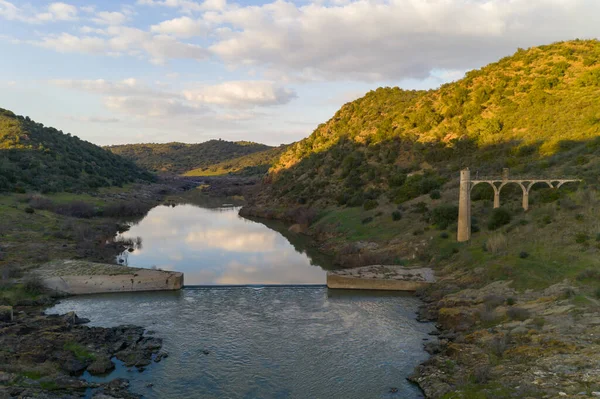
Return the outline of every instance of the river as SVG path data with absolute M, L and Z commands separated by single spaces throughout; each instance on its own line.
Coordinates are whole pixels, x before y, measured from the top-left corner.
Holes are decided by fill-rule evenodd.
M 319 263 L 328 261 L 303 243 L 303 239 L 287 233 L 279 225 L 275 230 L 264 224 L 239 218 L 236 208 L 204 208 L 192 205 L 181 205 L 176 207 L 158 206 L 126 233 L 130 237 L 142 236 L 142 246 L 126 255 L 126 261 L 130 266 L 155 267 L 185 272 L 186 288 L 176 292 L 113 294 L 74 297 L 65 299 L 46 312 L 50 314 L 74 311 L 80 316 L 92 319 L 90 325 L 108 327 L 123 324 L 139 324 L 163 339 L 169 358 L 150 366 L 142 373 L 120 366 L 107 377 L 87 377 L 93 380 L 123 377 L 131 381 L 132 390 L 149 398 L 329 398 L 359 399 L 378 398 L 421 398 L 419 389 L 405 380 L 416 365 L 428 358 L 421 346 L 434 326 L 414 321 L 419 300 L 405 294 L 328 290 L 325 286 L 325 271 Z

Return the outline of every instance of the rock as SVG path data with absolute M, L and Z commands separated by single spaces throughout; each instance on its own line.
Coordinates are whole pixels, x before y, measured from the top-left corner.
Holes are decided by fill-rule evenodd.
M 65 360 L 61 363 L 61 368 L 65 371 L 72 375 L 76 375 L 79 374 L 85 370 L 87 366 L 85 363 L 71 356 Z
M 167 358 L 169 356 L 167 352 L 163 351 L 161 351 L 155 356 L 154 361 L 156 362 L 160 362 L 163 358 Z
M 379 244 L 372 242 L 359 241 L 355 243 L 356 248 L 358 248 L 360 250 L 368 250 L 372 251 L 377 249 L 379 248 Z
M 441 346 L 439 343 L 435 342 L 428 342 L 424 344 L 424 350 L 431 355 L 433 355 L 441 352 Z
M 13 310 L 12 306 L 0 306 L 0 322 L 11 322 L 13 319 Z
M 95 360 L 87 367 L 87 371 L 93 375 L 105 374 L 116 367 L 109 357 L 105 356 L 104 357 L 100 357 Z
M 306 227 L 302 225 L 298 224 L 293 224 L 295 225 L 290 226 L 288 230 L 289 231 L 298 234 L 305 233 L 306 231 Z
M 90 322 L 90 320 L 86 318 L 80 318 L 75 314 L 76 313 L 72 311 L 67 313 L 62 317 L 67 321 L 67 323 L 74 325 L 76 325 L 85 324 Z
M 117 378 L 107 383 L 107 388 L 111 390 L 123 390 L 128 388 L 129 386 L 129 380 L 122 378 Z

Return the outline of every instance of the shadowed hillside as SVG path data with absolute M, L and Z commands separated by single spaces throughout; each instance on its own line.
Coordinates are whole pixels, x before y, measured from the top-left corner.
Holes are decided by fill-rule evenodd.
M 139 166 L 155 171 L 177 173 L 184 173 L 195 169 L 208 167 L 219 163 L 251 154 L 264 151 L 273 148 L 266 145 L 244 141 L 233 142 L 221 140 L 211 140 L 197 144 L 188 144 L 175 142 L 163 144 L 132 144 L 111 146 L 105 147 L 110 151 L 133 161 Z
M 276 196 L 290 201 L 321 205 L 332 204 L 362 206 L 365 202 L 385 197 L 393 202 L 400 203 L 437 189 L 462 167 L 470 166 L 472 170 L 484 174 L 497 173 L 504 167 L 510 167 L 513 174 L 542 175 L 557 164 L 562 174 L 585 174 L 591 180 L 598 176 L 596 153 L 599 143 L 596 138 L 600 133 L 600 42 L 576 40 L 523 50 L 481 69 L 468 72 L 465 78 L 430 91 L 407 91 L 397 88 L 380 88 L 351 103 L 346 104 L 326 123 L 319 126 L 311 136 L 290 147 L 270 171 Z
M 288 145 L 282 145 L 263 151 L 257 152 L 237 158 L 230 159 L 211 165 L 209 165 L 186 172 L 184 176 L 219 176 L 228 174 L 232 174 L 240 176 L 253 176 L 266 174 L 268 171 L 279 158 L 284 151 L 290 146 Z
M 153 176 L 139 168 L 129 161 L 86 141 L 33 121 L 28 117 L 17 116 L 13 112 L 0 108 L 0 191 L 14 191 L 23 192 L 29 190 L 35 190 L 45 192 L 79 191 L 114 185 L 118 186 L 139 179 L 148 181 L 153 180 Z

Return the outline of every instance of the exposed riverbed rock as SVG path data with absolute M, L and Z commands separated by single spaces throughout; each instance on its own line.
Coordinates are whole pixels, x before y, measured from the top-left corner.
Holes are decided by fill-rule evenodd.
M 159 338 L 145 336 L 143 327 L 131 326 L 121 326 L 112 328 L 90 327 L 81 324 L 86 321 L 72 312 L 65 315 L 43 315 L 32 309 L 16 313 L 12 322 L 0 323 L 0 398 L 7 397 L 28 397 L 67 398 L 73 395 L 77 397 L 92 385 L 78 378 L 86 370 L 93 374 L 105 374 L 114 368 L 111 357 L 126 358 L 128 366 L 144 367 L 150 364 L 160 351 L 163 341 Z M 119 398 L 132 398 L 139 397 L 123 390 L 124 381 L 95 386 L 104 394 Z M 1 348 L 11 348 L 8 351 Z

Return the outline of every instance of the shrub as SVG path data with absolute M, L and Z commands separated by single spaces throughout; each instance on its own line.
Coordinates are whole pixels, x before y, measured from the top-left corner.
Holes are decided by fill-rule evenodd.
M 360 222 L 363 224 L 367 224 L 373 221 L 373 217 L 368 217 L 364 219 Z
M 30 274 L 24 279 L 23 284 L 25 290 L 28 294 L 33 295 L 38 295 L 43 292 L 44 288 L 43 282 L 39 276 L 34 274 Z
M 575 242 L 579 244 L 584 244 L 588 241 L 589 237 L 586 233 L 582 232 L 578 233 L 577 233 L 575 237 Z
M 123 202 L 119 203 L 111 204 L 103 208 L 102 215 L 106 217 L 120 218 L 127 217 L 133 217 L 144 216 L 149 210 L 150 206 L 142 202 Z
M 56 213 L 66 216 L 69 216 L 79 218 L 90 218 L 96 215 L 96 211 L 94 206 L 85 202 L 81 201 L 75 201 L 70 203 L 57 206 L 56 209 Z
M 507 240 L 504 234 L 499 233 L 497 234 L 493 234 L 486 242 L 485 247 L 487 251 L 495 255 L 501 253 L 507 249 Z
M 515 307 L 510 307 L 507 311 L 507 313 L 508 317 L 512 320 L 517 320 L 522 321 L 526 320 L 530 317 L 530 313 L 529 310 L 523 308 Z
M 365 201 L 363 205 L 363 208 L 368 211 L 369 210 L 375 209 L 379 205 L 377 201 L 372 199 L 368 199 L 370 200 Z
M 600 280 L 600 270 L 590 269 L 586 269 L 578 274 L 576 278 L 581 281 L 582 280 L 589 280 L 587 279 L 596 280 Z
M 490 352 L 498 357 L 502 357 L 508 346 L 510 339 L 508 336 L 495 336 L 488 344 Z
M 538 316 L 533 319 L 533 324 L 539 329 L 540 329 L 544 326 L 546 321 L 544 317 Z
M 440 235 L 441 238 L 443 239 L 447 239 L 449 238 L 449 234 L 446 232 L 442 232 Z
M 487 310 L 491 310 L 505 303 L 505 298 L 501 296 L 491 294 L 483 298 L 483 301 L 485 306 Z
M 494 230 L 511 222 L 511 214 L 507 209 L 503 208 L 495 208 L 492 212 L 490 219 L 487 226 L 489 230 Z
M 402 215 L 401 212 L 397 210 L 392 212 L 392 217 L 393 221 L 398 221 L 402 219 Z
M 35 213 L 35 210 L 31 207 L 27 207 L 24 209 L 25 213 L 31 214 Z
M 526 251 L 522 251 L 519 253 L 519 257 L 522 259 L 526 259 L 525 258 L 529 257 L 529 255 Z
M 29 206 L 35 209 L 48 210 L 53 210 L 54 208 L 54 202 L 47 198 L 38 195 L 34 195 L 29 201 Z
M 485 384 L 489 382 L 491 374 L 491 370 L 490 366 L 486 365 L 482 365 L 484 366 L 479 366 L 474 369 L 473 374 L 473 378 L 476 384 Z
M 419 202 L 417 203 L 412 205 L 412 209 L 411 212 L 421 214 L 428 212 L 428 208 L 426 204 L 423 202 Z
M 436 225 L 438 229 L 445 229 L 451 224 L 455 222 L 458 218 L 458 207 L 453 205 L 442 205 L 432 210 L 432 222 Z
M 509 306 L 513 306 L 516 302 L 516 299 L 512 297 L 508 297 L 506 300 L 506 304 Z
M 433 190 L 430 194 L 430 198 L 434 200 L 439 199 L 441 198 L 441 194 L 439 190 Z

